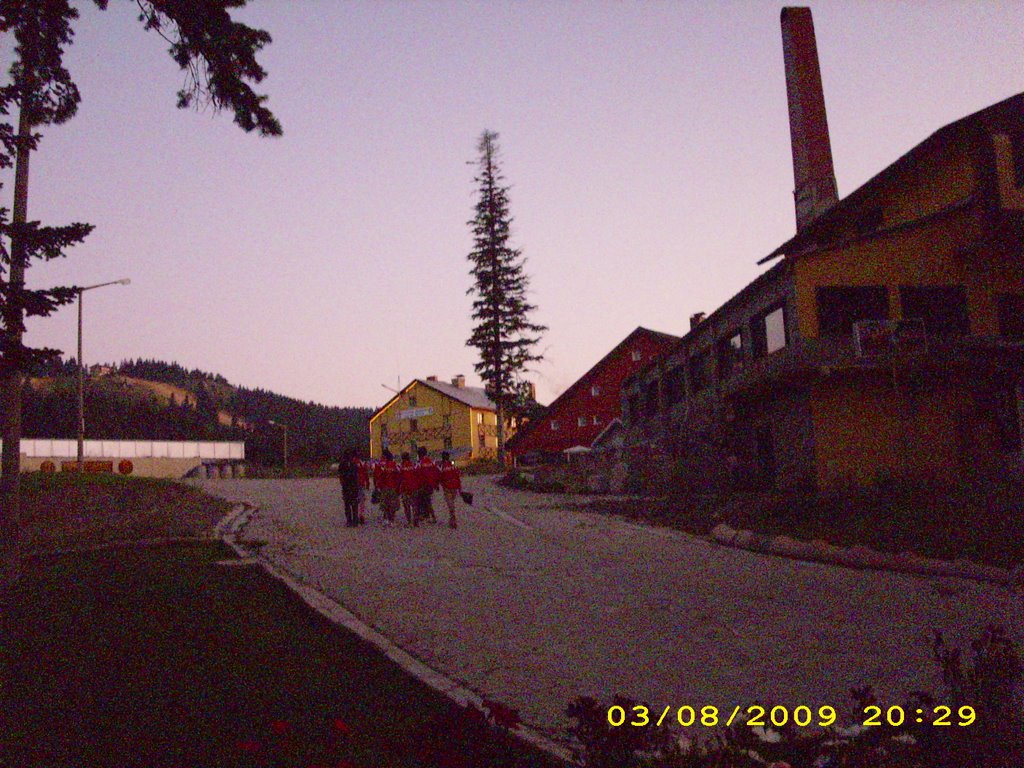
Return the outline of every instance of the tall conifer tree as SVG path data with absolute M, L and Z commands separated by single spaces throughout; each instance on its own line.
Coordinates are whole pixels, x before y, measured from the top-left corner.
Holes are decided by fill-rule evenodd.
M 497 133 L 485 130 L 479 139 L 476 183 L 479 193 L 474 219 L 469 222 L 474 236 L 474 248 L 468 256 L 475 284 L 467 293 L 475 296 L 472 317 L 477 323 L 467 344 L 479 350 L 481 360 L 473 366 L 485 384 L 485 390 L 497 407 L 498 460 L 504 460 L 504 419 L 510 405 L 517 401 L 525 385 L 521 378 L 528 364 L 542 359 L 542 355 L 533 351 L 546 327 L 530 322 L 527 316 L 537 308 L 526 301 L 526 294 L 529 283 L 521 251 L 509 246 L 511 218 L 509 211 L 508 187 L 504 185 L 498 157 Z

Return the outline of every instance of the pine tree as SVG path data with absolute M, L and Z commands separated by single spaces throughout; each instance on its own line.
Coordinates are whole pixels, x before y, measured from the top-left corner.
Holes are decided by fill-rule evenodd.
M 498 157 L 497 133 L 485 130 L 479 139 L 476 183 L 479 193 L 474 219 L 468 222 L 473 231 L 474 247 L 468 257 L 473 266 L 470 271 L 476 283 L 467 293 L 475 296 L 472 317 L 477 323 L 467 344 L 479 350 L 481 360 L 473 366 L 485 384 L 485 390 L 497 408 L 498 459 L 504 462 L 504 416 L 522 388 L 521 378 L 529 363 L 541 360 L 543 356 L 533 351 L 546 327 L 530 322 L 527 316 L 537 308 L 526 301 L 526 294 L 529 283 L 521 251 L 509 246 L 511 218 L 509 211 L 508 187 L 504 185 Z

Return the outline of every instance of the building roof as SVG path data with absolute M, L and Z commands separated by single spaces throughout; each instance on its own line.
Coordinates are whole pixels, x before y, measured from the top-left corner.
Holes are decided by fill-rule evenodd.
M 922 155 L 943 145 L 962 132 L 980 129 L 998 129 L 1011 121 L 1019 125 L 1024 115 L 1024 93 L 1020 93 L 959 119 L 939 129 L 848 195 L 837 202 L 804 228 L 769 254 L 757 262 L 761 264 L 783 255 L 790 256 L 800 253 L 814 239 L 813 235 L 829 223 L 836 221 L 853 208 L 878 187 L 909 165 Z
M 423 380 L 417 379 L 420 384 L 433 389 L 473 408 L 496 411 L 496 405 L 486 394 L 485 389 L 480 387 L 457 386 L 447 382 Z
M 487 396 L 483 388 L 466 386 L 460 387 L 449 383 L 437 381 L 430 381 L 423 379 L 414 379 L 403 388 L 372 414 L 371 421 L 381 414 L 403 395 L 417 384 L 430 388 L 450 398 L 476 409 L 496 411 L 496 406 Z
M 517 432 L 508 442 L 509 447 L 514 447 L 516 443 L 538 428 L 541 423 L 545 422 L 548 415 L 554 412 L 563 401 L 569 398 L 586 385 L 607 362 L 626 344 L 639 335 L 647 335 L 673 342 L 678 341 L 679 337 L 638 326 L 628 335 L 552 402 L 547 408 L 544 415 L 531 421 Z

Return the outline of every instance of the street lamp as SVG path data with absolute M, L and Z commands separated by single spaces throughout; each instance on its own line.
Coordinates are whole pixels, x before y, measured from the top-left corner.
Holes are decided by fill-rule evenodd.
M 283 455 L 284 471 L 287 472 L 288 466 L 288 425 L 283 423 L 279 423 L 270 419 L 268 422 L 271 425 L 278 426 L 283 428 Z
M 130 284 L 130 278 L 125 278 L 119 280 L 83 287 L 79 287 L 74 289 L 78 296 L 78 424 L 77 447 L 77 471 L 82 474 L 84 467 L 84 435 L 85 431 L 84 408 L 84 366 L 82 346 L 83 313 L 82 304 L 82 295 L 84 291 L 117 284 L 126 285 Z

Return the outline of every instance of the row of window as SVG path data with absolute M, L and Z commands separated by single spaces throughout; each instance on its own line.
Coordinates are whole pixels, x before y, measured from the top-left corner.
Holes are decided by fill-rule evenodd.
M 586 427 L 588 424 L 596 426 L 601 424 L 602 422 L 600 417 L 596 415 L 590 417 L 584 416 L 577 416 L 577 427 Z M 549 422 L 551 432 L 552 431 L 560 431 L 560 424 L 558 420 L 553 420 Z
M 753 316 L 747 325 L 746 334 L 743 327 L 736 328 L 709 348 L 693 352 L 687 357 L 685 363 L 669 368 L 661 379 L 648 382 L 642 392 L 631 396 L 628 406 L 631 414 L 650 416 L 657 412 L 659 405 L 659 385 L 663 388 L 664 403 L 670 406 L 685 400 L 688 380 L 691 393 L 697 394 L 708 386 L 717 372 L 717 380 L 723 380 L 743 370 L 747 358 L 754 359 L 766 356 L 786 347 L 789 342 L 788 320 L 785 305 L 779 304 Z
M 818 287 L 816 296 L 820 335 L 824 337 L 850 335 L 856 322 L 862 320 L 889 320 L 889 289 L 885 286 L 857 286 L 853 287 Z M 966 292 L 963 286 L 946 285 L 942 286 L 899 286 L 899 293 L 903 319 L 921 319 L 928 335 L 968 335 L 970 330 Z M 1024 340 L 1024 296 L 1005 294 L 997 297 L 999 334 L 1007 339 Z

